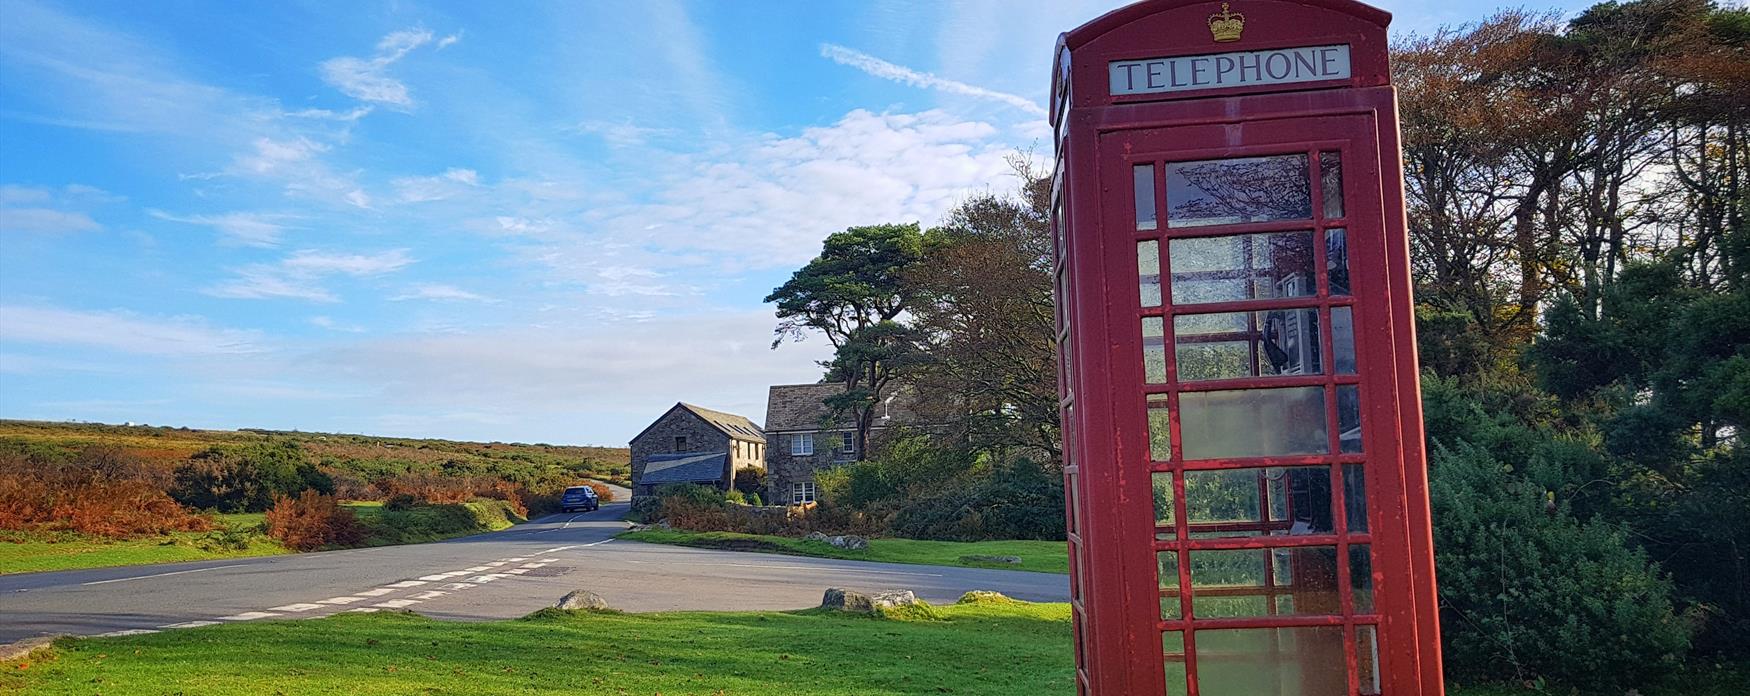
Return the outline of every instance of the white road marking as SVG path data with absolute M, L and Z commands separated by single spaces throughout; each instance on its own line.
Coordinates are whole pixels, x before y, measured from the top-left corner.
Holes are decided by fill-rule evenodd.
M 295 603 L 277 607 L 270 608 L 270 611 L 283 612 L 299 612 L 322 608 L 322 605 L 309 603 Z
M 384 608 L 403 608 L 420 602 L 420 600 L 408 599 L 400 599 L 396 600 L 390 600 L 380 603 L 372 605 L 373 607 Z
M 235 567 L 240 567 L 248 564 L 233 564 L 231 565 L 219 566 L 147 575 L 96 581 L 81 583 L 82 586 L 96 585 L 119 582 L 169 576 Z
M 254 611 L 252 612 L 245 612 L 233 615 L 219 617 L 219 619 L 226 621 L 246 621 L 277 616 L 281 615 L 276 613 L 263 611 Z
M 151 634 L 161 632 L 156 629 L 128 629 L 103 633 L 94 635 L 97 637 L 118 637 Z
M 220 624 L 220 621 L 201 620 L 170 624 L 157 627 L 163 629 L 168 629 L 191 628 Z
M 445 580 L 451 577 L 455 577 L 456 576 L 448 573 L 444 573 L 442 574 L 436 574 L 418 577 L 419 580 L 430 581 L 438 581 Z
M 511 569 L 504 572 L 507 574 L 516 575 L 521 575 L 525 573 L 529 572 L 530 569 L 526 568 L 519 568 L 515 569 Z
M 574 516 L 565 522 L 560 529 L 565 529 L 569 527 L 571 523 L 575 521 L 584 515 L 580 514 Z
M 394 591 L 394 588 L 390 587 L 384 588 L 376 588 L 368 590 L 356 592 L 355 594 L 362 597 L 374 597 L 388 594 Z
M 561 559 L 555 558 L 543 558 L 538 561 L 542 563 L 544 564 L 556 562 Z
M 509 562 L 520 562 L 528 560 L 527 558 L 517 557 L 519 558 L 508 558 L 503 560 Z
M 321 604 L 338 605 L 349 604 L 364 600 L 366 597 L 354 596 L 342 596 L 317 601 Z
M 442 589 L 454 591 L 475 587 L 474 584 L 462 582 L 453 582 L 440 586 Z
M 443 596 L 448 594 L 448 592 L 438 591 L 426 591 L 413 596 L 414 599 L 423 600 L 428 600 Z
M 379 609 L 375 608 L 353 608 L 347 610 L 347 612 L 356 613 L 374 613 L 380 611 Z
M 538 552 L 540 554 L 549 554 L 578 547 L 576 545 L 569 546 L 558 547 Z
M 520 568 L 525 569 L 536 569 L 540 568 L 545 567 L 550 564 L 544 563 L 531 563 L 520 566 Z
M 478 572 L 488 570 L 492 566 L 484 565 L 463 569 L 466 571 L 469 572 Z
M 387 585 L 383 587 L 402 589 L 428 584 L 426 581 L 414 580 L 408 580 Z
M 610 538 L 599 541 L 581 545 L 581 547 L 587 548 L 601 545 L 612 542 L 615 539 Z

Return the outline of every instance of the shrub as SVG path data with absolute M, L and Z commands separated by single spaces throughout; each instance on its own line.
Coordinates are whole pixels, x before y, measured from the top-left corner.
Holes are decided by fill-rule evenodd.
M 184 505 L 199 509 L 216 509 L 223 512 L 254 512 L 268 509 L 278 497 L 297 495 L 307 489 L 325 493 L 334 492 L 334 481 L 314 465 L 304 460 L 298 444 L 288 441 L 251 444 L 241 447 L 214 447 L 197 453 L 175 469 L 170 495 Z
M 599 502 L 603 503 L 612 502 L 615 498 L 614 490 L 606 484 L 595 481 L 586 481 L 585 485 L 589 486 L 597 495 Z
M 387 511 L 402 511 L 411 509 L 419 505 L 420 501 L 410 494 L 404 493 L 399 493 L 389 497 L 384 501 L 383 508 Z
M 744 505 L 748 505 L 747 497 L 742 491 L 731 488 L 724 495 L 724 499 L 731 504 Z
M 1443 618 L 1442 633 L 1448 671 L 1454 677 L 1496 680 L 1545 678 L 1585 689 L 1618 691 L 1662 674 L 1678 664 L 1690 641 L 1686 626 L 1673 610 L 1671 583 L 1641 550 L 1628 544 L 1619 530 L 1598 520 L 1583 522 L 1573 516 L 1566 501 L 1551 503 L 1551 489 L 1533 481 L 1560 478 L 1545 459 L 1532 459 L 1520 471 L 1481 448 L 1462 442 L 1451 449 L 1435 447 L 1431 477 L 1435 540 Z
M 763 468 L 747 467 L 736 471 L 733 478 L 732 489 L 739 492 L 746 498 L 756 498 L 765 485 L 766 472 Z
M 14 452 L 0 453 L 0 529 L 36 528 L 71 531 L 113 538 L 212 529 L 212 522 L 183 508 L 163 492 L 163 476 L 138 459 L 115 448 L 89 447 L 69 457 L 52 457 Z
M 1064 493 L 1061 479 L 1031 459 L 1020 458 L 995 466 L 988 472 L 972 472 L 954 479 L 908 502 L 894 514 L 890 527 L 894 534 L 909 538 L 969 541 L 991 539 L 1027 539 L 1060 540 L 1065 538 Z
M 308 489 L 295 497 L 280 497 L 266 515 L 266 522 L 270 536 L 281 541 L 286 547 L 301 551 L 311 551 L 329 547 L 350 547 L 359 545 L 365 540 L 366 531 L 351 510 L 339 505 L 334 497 Z

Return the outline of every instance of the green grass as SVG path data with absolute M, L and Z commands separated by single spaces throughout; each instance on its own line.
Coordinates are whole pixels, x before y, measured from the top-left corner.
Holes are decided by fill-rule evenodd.
M 787 537 L 719 532 L 692 532 L 677 530 L 648 530 L 621 534 L 619 538 L 634 541 L 711 548 L 881 562 L 945 566 L 995 568 L 1054 573 L 1068 573 L 1067 549 L 1064 542 L 1025 540 L 955 542 L 900 539 L 871 539 L 867 551 L 849 551 L 821 542 Z M 998 556 L 1017 556 L 1023 561 L 1020 565 L 998 564 L 962 563 L 960 557 L 969 555 Z
M 112 639 L 68 639 L 28 659 L 29 665 L 0 664 L 0 690 L 32 694 L 146 693 L 255 694 L 795 694 L 862 696 L 893 694 L 1073 694 L 1068 605 L 1062 604 L 987 603 L 937 607 L 914 618 L 876 618 L 824 612 L 674 613 L 641 614 L 542 612 L 524 620 L 484 623 L 441 622 L 409 614 L 350 614 L 315 620 L 242 623 Z
M 207 532 L 185 532 L 123 540 L 108 539 L 75 533 L 28 530 L 0 530 L 0 574 L 126 566 L 286 554 L 292 552 L 260 531 L 266 516 L 262 513 L 218 514 L 219 521 L 228 528 L 251 531 L 241 537 L 247 544 L 241 549 L 216 543 Z M 350 502 L 343 504 L 354 511 L 368 531 L 364 546 L 380 546 L 429 542 L 503 529 L 523 521 L 503 501 L 478 501 L 460 504 L 423 506 L 404 511 L 388 511 L 376 502 Z

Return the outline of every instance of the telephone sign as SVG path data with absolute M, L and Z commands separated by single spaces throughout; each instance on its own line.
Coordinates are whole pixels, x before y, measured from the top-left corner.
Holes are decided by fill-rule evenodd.
M 1348 0 L 1150 0 L 1119 9 L 1061 36 L 1051 96 L 1056 150 L 1053 219 L 1061 399 L 1078 693 L 1108 696 L 1438 696 L 1442 693 L 1436 600 L 1394 89 L 1389 78 L 1385 12 Z

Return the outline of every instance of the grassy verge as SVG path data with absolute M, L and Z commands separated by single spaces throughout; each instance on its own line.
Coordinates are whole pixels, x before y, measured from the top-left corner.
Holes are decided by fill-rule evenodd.
M 292 552 L 264 534 L 262 513 L 219 514 L 219 521 L 229 532 L 187 532 L 122 540 L 107 539 L 70 532 L 0 530 L 0 574 L 154 564 L 283 554 Z M 367 529 L 366 547 L 429 542 L 508 528 L 523 521 L 503 501 L 478 501 L 469 503 L 423 506 L 403 511 L 390 511 L 373 502 L 346 502 Z
M 404 614 L 353 614 L 314 620 L 234 624 L 123 638 L 62 640 L 50 651 L 32 656 L 27 667 L 0 664 L 0 690 L 34 694 L 142 693 L 261 694 L 577 694 L 801 694 L 859 696 L 886 694 L 1073 694 L 1068 605 L 987 603 L 937 607 L 921 620 L 883 619 L 824 612 L 674 613 L 638 614 L 543 612 L 522 620 L 490 623 L 450 623 Z
M 619 538 L 635 541 L 721 549 L 908 564 L 1011 569 L 1055 573 L 1067 573 L 1067 550 L 1064 542 L 1024 540 L 969 542 L 954 542 L 899 539 L 871 539 L 867 551 L 850 551 L 821 542 L 787 537 L 719 532 L 692 532 L 677 530 L 649 530 L 623 533 Z M 962 556 L 1014 556 L 1023 560 L 1019 565 L 961 562 Z

